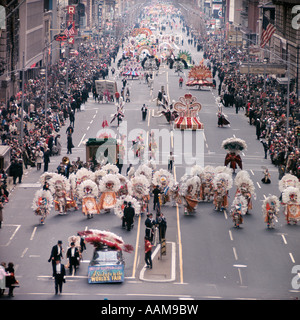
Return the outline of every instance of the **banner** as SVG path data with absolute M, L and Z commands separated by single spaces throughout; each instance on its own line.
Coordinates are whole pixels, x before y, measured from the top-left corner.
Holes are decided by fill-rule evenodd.
M 103 94 L 101 95 L 107 94 L 107 91 L 110 95 L 114 96 L 117 91 L 117 85 L 115 81 L 105 80 L 95 80 L 96 90 L 97 94 Z
M 89 284 L 96 283 L 106 283 L 123 282 L 124 280 L 124 266 L 122 265 L 105 265 L 103 266 L 89 266 L 88 269 L 88 282 Z

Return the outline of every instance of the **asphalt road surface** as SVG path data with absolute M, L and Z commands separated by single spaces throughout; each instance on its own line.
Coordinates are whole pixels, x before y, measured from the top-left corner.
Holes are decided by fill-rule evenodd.
M 250 126 L 242 109 L 237 115 L 234 108 L 224 108 L 231 125 L 223 128 L 217 128 L 217 90 L 208 88 L 200 90 L 178 87 L 178 74 L 163 64 L 158 73 L 154 73 L 153 88 L 138 80 L 128 80 L 132 101 L 125 104 L 125 120 L 119 130 L 115 121 L 110 127 L 117 136 L 121 132 L 126 132 L 127 138 L 128 154 L 132 153 L 131 142 L 139 132 L 144 132 L 144 138 L 147 146 L 150 131 L 156 129 L 163 137 L 166 133 L 169 138 L 167 145 L 161 141 L 159 145 L 160 162 L 156 168 L 167 168 L 165 160 L 171 150 L 175 152 L 174 174 L 177 180 L 195 164 L 219 166 L 224 164 L 225 152 L 221 148 L 222 141 L 234 135 L 246 141 L 248 148 L 242 155 L 244 169 L 248 171 L 255 184 L 257 198 L 254 202 L 252 213 L 246 216 L 241 230 L 235 229 L 228 212 L 216 212 L 211 203 L 199 203 L 196 215 L 184 216 L 182 206 L 174 207 L 169 202 L 161 209 L 167 219 L 167 255 L 159 259 L 159 250 L 155 252 L 153 270 L 144 270 L 144 216 L 136 218 L 133 230 L 129 232 L 121 228 L 121 220 L 112 213 L 98 215 L 88 221 L 80 210 L 60 217 L 53 209 L 44 226 L 40 224 L 31 207 L 34 194 L 39 187 L 40 173 L 33 167 L 26 172 L 22 184 L 18 184 L 11 193 L 9 203 L 5 205 L 3 226 L 0 233 L 1 261 L 14 262 L 17 277 L 21 285 L 14 290 L 15 300 L 39 300 L 66 299 L 97 300 L 107 298 L 111 300 L 126 299 L 130 300 L 245 299 L 297 299 L 300 291 L 293 281 L 297 276 L 292 270 L 300 261 L 298 245 L 300 239 L 299 226 L 286 226 L 282 209 L 275 229 L 268 230 L 262 216 L 262 200 L 269 194 L 279 195 L 277 170 L 264 155 L 263 146 L 256 138 L 254 126 Z M 68 237 L 88 228 L 113 231 L 135 247 L 134 253 L 125 253 L 125 281 L 121 284 L 90 285 L 87 281 L 87 267 L 92 255 L 93 247 L 87 244 L 80 267 L 75 275 L 68 275 L 62 296 L 55 296 L 51 265 L 48 260 L 52 246 L 62 239 L 66 254 Z M 202 105 L 200 119 L 205 128 L 204 132 L 175 132 L 163 116 L 159 117 L 156 102 L 157 92 L 163 86 L 171 100 L 177 100 L 186 93 L 192 93 Z M 69 157 L 72 162 L 79 157 L 85 162 L 85 139 L 92 138 L 99 134 L 103 119 L 110 120 L 116 109 L 115 104 L 94 102 L 91 96 L 82 111 L 76 113 L 73 153 Z M 48 171 L 55 171 L 66 151 L 66 126 L 62 130 L 63 155 L 51 157 Z M 196 63 L 202 60 L 202 52 L 196 52 L 194 45 L 188 45 L 185 33 L 183 49 L 190 51 Z M 267 166 L 271 174 L 271 185 L 261 184 L 263 166 Z M 141 107 L 144 102 L 150 108 L 146 121 L 142 121 Z M 234 185 L 230 192 L 229 203 L 233 200 L 235 189 Z M 121 86 L 121 78 L 116 78 L 119 90 Z M 187 80 L 188 70 L 184 70 L 184 79 Z M 128 166 L 124 165 L 122 174 Z

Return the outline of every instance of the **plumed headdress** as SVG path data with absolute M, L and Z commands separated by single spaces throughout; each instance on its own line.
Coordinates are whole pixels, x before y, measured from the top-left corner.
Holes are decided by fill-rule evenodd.
M 252 196 L 256 197 L 255 196 L 255 188 L 254 184 L 249 175 L 247 171 L 243 170 L 239 171 L 234 180 L 234 182 L 238 189 L 239 189 L 242 187 L 246 188 L 248 192 L 250 192 Z
M 191 169 L 191 175 L 196 176 L 198 176 L 200 178 L 203 176 L 204 168 L 198 165 L 194 165 Z
M 288 187 L 283 191 L 282 196 L 282 201 L 284 204 L 295 203 L 300 204 L 300 189 L 298 188 L 292 187 Z
M 34 211 L 39 208 L 41 204 L 43 204 L 47 207 L 48 211 L 49 210 L 53 207 L 53 198 L 51 193 L 49 190 L 45 190 L 41 189 L 37 191 L 36 192 L 33 200 L 32 207 L 32 208 Z M 46 201 L 43 203 L 42 203 L 44 198 Z
M 218 173 L 214 178 L 213 182 L 214 188 L 217 188 L 219 184 L 220 185 L 223 186 L 227 191 L 231 189 L 232 188 L 233 182 L 231 175 L 228 174 L 224 172 L 220 173 Z
M 215 172 L 216 174 L 221 173 L 225 173 L 231 176 L 232 176 L 232 169 L 227 167 L 228 166 L 218 166 L 216 167 L 215 168 Z
M 152 182 L 154 185 L 158 185 L 160 187 L 165 187 L 167 186 L 171 188 L 174 184 L 175 183 L 173 175 L 168 171 L 164 169 L 159 169 L 161 170 L 156 171 L 153 176 Z
M 196 193 L 201 183 L 201 181 L 199 177 L 197 176 L 191 176 L 193 177 L 185 178 L 182 182 L 180 188 L 180 194 L 183 196 L 188 196 L 186 195 L 194 196 Z
M 50 190 L 52 193 L 53 195 L 55 192 L 57 187 L 67 192 L 69 192 L 70 188 L 70 183 L 68 179 L 64 176 L 59 174 L 55 175 L 49 180 L 49 186 Z
M 268 197 L 264 199 L 262 206 L 262 212 L 264 216 L 266 215 L 269 209 L 274 208 L 274 209 L 276 216 L 279 212 L 280 208 L 280 202 L 277 196 L 273 195 L 269 195 Z
M 52 172 L 46 172 L 42 174 L 40 178 L 40 182 L 42 186 L 44 185 L 46 181 L 49 182 L 49 180 L 54 176 L 59 174 Z
M 144 175 L 148 180 L 150 184 L 151 183 L 152 177 L 152 169 L 148 166 L 145 164 L 141 164 L 143 165 L 140 165 L 137 169 L 135 173 L 136 176 L 140 175 Z
M 231 205 L 232 209 L 239 208 L 241 210 L 241 214 L 244 215 L 246 214 L 248 209 L 248 205 L 247 201 L 243 196 L 239 195 L 236 195 Z
M 138 199 L 142 199 L 143 197 L 148 195 L 149 193 L 150 184 L 147 178 L 143 175 L 137 175 L 139 176 L 135 176 L 129 181 L 128 186 L 128 194 Z
M 93 172 L 85 168 L 80 168 L 76 173 L 76 180 L 77 186 L 81 183 L 86 180 L 90 180 L 95 181 L 95 176 Z
M 279 189 L 282 193 L 287 187 L 291 187 L 300 188 L 300 186 L 299 179 L 295 176 L 291 174 L 285 174 L 279 182 Z
M 107 175 L 107 172 L 105 170 L 101 169 L 100 170 L 96 170 L 94 173 L 95 177 L 95 181 L 98 185 L 99 184 L 102 178 L 106 175 Z
M 209 166 L 205 166 L 203 172 L 203 179 L 201 180 L 206 181 L 208 182 L 208 181 L 212 182 L 214 178 L 215 174 L 215 168 L 213 166 L 207 165 Z
M 109 164 L 107 164 L 102 167 L 102 171 L 103 170 L 108 174 L 115 174 L 119 173 L 119 170 L 117 166 L 113 164 L 107 163 Z
M 97 184 L 93 181 L 88 179 L 88 180 L 83 181 L 78 187 L 77 192 L 78 190 L 78 195 L 79 199 L 81 199 L 85 197 L 97 197 L 98 195 L 98 188 Z
M 100 192 L 107 192 L 109 191 L 116 192 L 119 190 L 120 186 L 120 181 L 116 174 L 108 174 L 102 178 L 99 184 L 99 188 Z

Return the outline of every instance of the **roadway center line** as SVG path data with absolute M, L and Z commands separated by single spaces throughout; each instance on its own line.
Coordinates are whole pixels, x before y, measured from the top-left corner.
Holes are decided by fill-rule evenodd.
M 233 251 L 235 259 L 236 260 L 238 260 L 237 251 L 236 253 L 236 249 L 237 248 L 233 247 Z
M 37 229 L 37 227 L 35 227 L 31 235 L 30 240 L 33 240 L 35 234 Z
M 133 265 L 132 278 L 136 279 L 135 278 L 136 269 L 137 263 L 138 252 L 138 248 L 140 233 L 140 228 L 141 216 L 139 215 L 138 223 L 137 234 L 135 250 L 134 262 Z
M 78 148 L 80 146 L 82 142 L 86 135 L 87 134 L 84 134 L 81 139 L 79 145 L 78 143 Z
M 21 255 L 21 258 L 23 258 L 28 250 L 28 248 L 25 248 Z
M 281 236 L 283 240 L 284 244 L 287 244 L 287 242 L 285 237 L 282 233 Z
M 258 187 L 261 189 L 261 187 L 259 183 L 257 182 Z
M 289 253 L 289 255 L 293 263 L 295 263 L 294 257 L 293 257 L 292 253 Z
M 229 230 L 229 235 L 232 242 L 233 240 L 233 238 L 231 230 Z

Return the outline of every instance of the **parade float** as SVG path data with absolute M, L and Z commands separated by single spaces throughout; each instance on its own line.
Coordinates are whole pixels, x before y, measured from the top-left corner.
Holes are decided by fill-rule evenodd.
M 200 90 L 201 87 L 212 87 L 213 85 L 212 78 L 212 74 L 209 68 L 207 67 L 202 63 L 198 66 L 194 66 L 189 72 L 188 76 L 188 80 L 185 85 L 189 87 L 193 87 L 197 86 Z
M 190 94 L 185 94 L 184 97 L 180 97 L 178 101 L 174 104 L 174 108 L 178 115 L 174 122 L 174 129 L 187 130 L 203 130 L 204 126 L 200 121 L 198 114 L 201 109 L 201 104 L 197 101 L 196 97 L 195 97 Z

